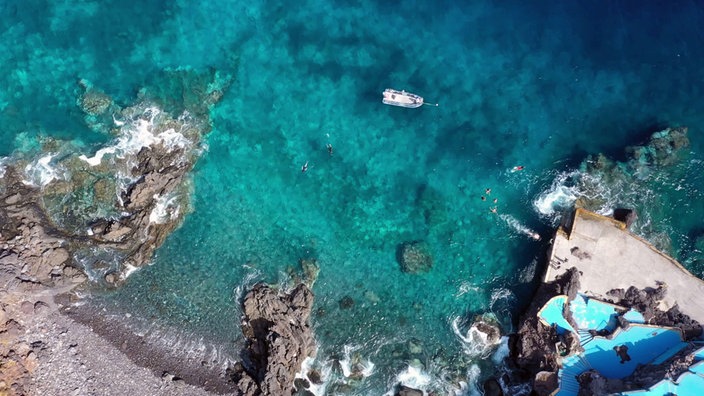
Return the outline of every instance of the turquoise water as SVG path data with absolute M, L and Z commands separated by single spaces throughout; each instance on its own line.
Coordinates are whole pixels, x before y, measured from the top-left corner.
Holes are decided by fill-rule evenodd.
M 432 379 L 425 389 L 473 379 L 490 373 L 493 362 L 470 354 L 451 324 L 459 316 L 463 333 L 475 314 L 494 311 L 507 331 L 526 303 L 558 215 L 535 205 L 539 197 L 558 190 L 560 177 L 578 168 L 587 155 L 602 152 L 621 160 L 626 146 L 638 143 L 663 126 L 689 125 L 691 145 L 683 160 L 635 186 L 620 184 L 614 202 L 639 208 L 639 233 L 657 242 L 668 236 L 667 250 L 701 277 L 704 273 L 702 229 L 704 177 L 700 171 L 703 157 L 704 92 L 704 8 L 695 2 L 626 2 L 598 5 L 582 2 L 425 2 L 346 2 L 218 1 L 196 2 L 6 1 L 0 4 L 0 30 L 5 48 L 0 53 L 0 155 L 18 155 L 36 147 L 35 136 L 72 140 L 89 155 L 112 138 L 88 128 L 76 103 L 79 79 L 87 79 L 121 103 L 131 104 L 142 86 L 170 87 L 168 70 L 219 70 L 235 80 L 211 114 L 213 129 L 192 176 L 193 205 L 183 224 L 158 251 L 153 264 L 133 274 L 123 289 L 106 297 L 111 308 L 219 345 L 240 342 L 237 298 L 245 286 L 259 280 L 284 283 L 301 258 L 316 258 L 320 267 L 313 321 L 320 346 L 318 365 L 345 354 L 345 345 L 376 365 L 370 376 L 341 393 L 378 394 L 387 391 L 415 358 Z M 433 252 L 434 268 L 426 274 L 403 274 L 394 258 L 398 243 L 425 239 Z M 416 92 L 441 106 L 405 109 L 381 105 L 381 90 L 390 87 Z M 349 295 L 355 304 L 344 310 L 338 302 Z M 420 340 L 422 351 L 407 346 L 411 339 Z M 526 170 L 510 172 L 518 164 Z M 542 241 L 529 237 L 537 231 Z

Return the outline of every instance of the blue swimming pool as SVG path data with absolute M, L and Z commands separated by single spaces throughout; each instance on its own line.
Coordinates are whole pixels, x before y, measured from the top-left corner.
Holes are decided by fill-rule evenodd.
M 549 300 L 538 313 L 539 317 L 547 326 L 556 325 L 558 334 L 563 334 L 567 331 L 575 331 L 568 321 L 564 318 L 563 313 L 567 300 L 567 296 L 562 295 L 556 296 Z
M 574 319 L 579 329 L 606 330 L 612 331 L 616 328 L 619 309 L 623 312 L 623 308 L 614 305 L 590 298 L 582 294 L 578 294 L 570 303 L 570 308 Z
M 568 302 L 568 297 L 563 295 L 554 297 L 545 304 L 537 315 L 546 326 L 555 326 L 559 334 L 571 331 L 578 335 L 584 351 L 564 358 L 560 372 L 560 389 L 557 396 L 576 396 L 579 391 L 579 385 L 575 379 L 578 375 L 588 370 L 596 370 L 606 378 L 619 379 L 631 375 L 638 365 L 662 363 L 683 349 L 687 345 L 678 329 L 646 325 L 642 314 L 632 309 L 630 310 L 578 294 L 573 300 Z M 667 380 L 659 382 L 650 389 L 623 394 L 634 395 L 667 395 L 676 391 L 676 395 L 702 395 L 704 387 L 704 373 L 704 364 L 692 366 L 691 375 L 681 377 L 675 382 Z M 618 315 L 622 315 L 631 324 L 625 328 L 618 328 Z M 564 315 L 566 305 L 569 309 L 576 328 L 570 324 Z M 695 359 L 704 361 L 704 347 L 695 353 Z M 610 334 L 606 336 L 594 336 L 593 331 L 605 330 Z

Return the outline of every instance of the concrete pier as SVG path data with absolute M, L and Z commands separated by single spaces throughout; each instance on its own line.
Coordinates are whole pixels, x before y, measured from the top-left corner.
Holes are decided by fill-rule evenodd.
M 577 208 L 570 228 L 561 227 L 556 233 L 550 254 L 544 282 L 550 282 L 571 267 L 576 267 L 581 273 L 581 292 L 599 299 L 608 299 L 607 292 L 613 289 L 628 289 L 631 285 L 641 289 L 649 287 L 656 288 L 660 283 L 664 283 L 668 289 L 659 309 L 665 311 L 678 303 L 680 311 L 700 323 L 704 323 L 704 282 L 690 273 L 675 260 L 659 251 L 649 243 L 629 232 L 624 224 L 611 218 L 603 216 Z

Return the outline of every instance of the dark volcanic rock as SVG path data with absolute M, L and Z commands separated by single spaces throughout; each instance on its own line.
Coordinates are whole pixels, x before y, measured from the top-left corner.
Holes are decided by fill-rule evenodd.
M 682 313 L 677 305 L 664 312 L 658 309 L 659 303 L 664 297 L 667 291 L 667 287 L 663 284 L 659 284 L 656 288 L 651 288 L 639 289 L 632 286 L 627 290 L 617 289 L 609 291 L 607 294 L 614 299 L 614 303 L 628 308 L 632 308 L 642 313 L 647 323 L 660 326 L 677 327 L 681 329 L 686 340 L 690 340 L 700 336 L 702 333 L 702 328 L 700 324 L 686 315 Z
M 580 385 L 578 396 L 605 395 L 611 393 L 607 390 L 608 386 L 607 379 L 602 376 L 597 372 L 593 370 L 589 370 L 579 375 L 577 379 Z
M 616 220 L 621 222 L 625 224 L 627 228 L 630 228 L 632 224 L 636 221 L 638 217 L 634 209 L 620 208 L 616 208 L 613 212 L 613 218 Z
M 557 389 L 558 385 L 558 376 L 556 372 L 546 371 L 541 371 L 535 375 L 533 389 L 538 395 L 542 396 L 546 396 L 551 394 Z
M 29 373 L 37 367 L 38 349 L 21 341 L 26 335 L 23 331 L 35 316 L 49 311 L 49 304 L 40 300 L 50 301 L 59 293 L 66 292 L 87 279 L 83 271 L 91 267 L 95 282 L 107 286 L 118 286 L 131 266 L 143 266 L 151 260 L 154 251 L 179 224 L 187 208 L 189 192 L 185 179 L 200 154 L 201 137 L 209 127 L 208 114 L 196 118 L 186 111 L 178 118 L 159 110 L 159 105 L 147 100 L 121 110 L 109 96 L 92 87 L 87 81 L 80 81 L 82 92 L 76 103 L 84 110 L 88 126 L 101 131 L 120 135 L 106 151 L 109 158 L 89 158 L 78 155 L 76 148 L 69 143 L 46 138 L 39 141 L 44 152 L 54 154 L 34 159 L 19 156 L 5 159 L 0 168 L 0 316 L 0 393 L 24 394 Z M 150 134 L 150 144 L 137 152 L 130 151 L 135 145 L 120 145 L 120 139 L 129 139 L 137 131 Z M 175 210 L 164 202 L 167 198 L 182 210 Z M 202 94 L 211 96 L 206 84 Z
M 559 341 L 567 348 L 578 348 L 579 343 L 567 337 L 559 337 L 554 328 L 548 327 L 542 324 L 537 317 L 537 313 L 548 300 L 556 295 L 565 294 L 571 300 L 575 297 L 579 286 L 579 272 L 573 267 L 555 281 L 541 285 L 533 299 L 530 307 L 521 319 L 521 323 L 516 336 L 511 338 L 509 345 L 511 363 L 520 369 L 513 373 L 521 376 L 514 379 L 519 383 L 526 378 L 535 379 L 537 374 L 544 371 L 553 372 L 557 370 L 556 356 L 557 352 L 555 346 Z M 567 309 L 566 317 L 570 322 L 571 318 Z
M 483 388 L 483 396 L 501 396 L 505 395 L 497 378 L 492 377 L 484 381 L 482 388 Z
M 261 283 L 256 285 L 246 296 L 243 304 L 244 316 L 242 324 L 243 332 L 247 340 L 247 347 L 245 354 L 244 365 L 238 365 L 232 371 L 232 377 L 236 384 L 238 393 L 242 395 L 278 395 L 287 396 L 292 394 L 295 374 L 299 371 L 305 358 L 315 356 L 315 343 L 312 330 L 308 322 L 310 316 L 314 295 L 303 283 L 287 294 Z
M 429 247 L 424 241 L 414 241 L 412 242 L 405 242 L 398 246 L 397 251 L 397 260 L 404 272 L 412 273 L 427 272 L 432 268 L 433 262 Z
M 396 394 L 396 396 L 423 396 L 423 392 L 420 390 L 412 388 L 402 385 L 400 385 L 398 390 Z

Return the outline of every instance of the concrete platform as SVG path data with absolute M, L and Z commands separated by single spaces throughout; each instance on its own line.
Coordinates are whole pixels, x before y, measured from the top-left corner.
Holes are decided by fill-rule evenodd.
M 559 228 L 555 236 L 544 281 L 551 281 L 571 267 L 576 267 L 582 274 L 580 292 L 598 298 L 607 298 L 606 292 L 613 289 L 621 288 L 625 290 L 632 286 L 639 288 L 656 287 L 659 281 L 667 285 L 666 297 L 661 303 L 660 309 L 667 310 L 677 302 L 681 311 L 700 323 L 704 323 L 704 282 L 690 273 L 675 260 L 659 251 L 649 243 L 629 232 L 622 222 L 581 209 L 577 209 L 570 229 Z

